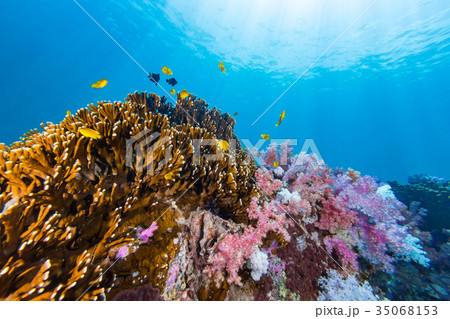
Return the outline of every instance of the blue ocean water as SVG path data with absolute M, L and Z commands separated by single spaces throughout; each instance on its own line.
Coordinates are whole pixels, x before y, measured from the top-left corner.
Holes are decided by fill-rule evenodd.
M 450 75 L 450 8 L 448 0 L 379 0 L 361 17 L 362 13 L 375 1 L 363 0 L 270 1 L 266 0 L 227 1 L 187 0 L 151 1 L 24 0 L 19 2 L 5 1 L 0 2 L 0 66 L 2 71 L 0 77 L 1 113 L 0 142 L 9 144 L 40 123 L 62 121 L 68 109 L 72 112 L 100 100 L 121 100 L 134 91 L 151 91 L 163 96 L 168 94 L 148 80 L 146 72 L 161 73 L 161 66 L 170 66 L 178 83 L 177 90 L 185 89 L 225 112 L 236 113 L 236 134 L 256 145 L 262 134 L 268 134 L 275 139 L 296 139 L 298 152 L 306 139 L 312 139 L 329 167 L 351 167 L 384 180 L 405 180 L 410 175 L 422 172 L 450 179 L 450 107 L 449 91 Z M 94 90 L 90 85 L 103 77 L 109 81 L 105 88 Z M 271 107 L 267 108 L 318 59 L 314 65 Z M 287 116 L 279 127 L 275 126 L 283 109 Z M 217 65 L 222 60 L 227 70 L 223 74 Z M 161 84 L 167 92 L 171 87 L 162 78 Z

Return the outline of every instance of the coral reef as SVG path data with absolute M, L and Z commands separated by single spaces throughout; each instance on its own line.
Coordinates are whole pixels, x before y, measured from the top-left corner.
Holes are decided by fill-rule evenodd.
M 445 277 L 448 272 L 449 233 L 428 233 L 421 228 L 427 212 L 416 202 L 407 207 L 397 199 L 390 186 L 354 170 L 331 169 L 314 154 L 293 154 L 290 143 L 271 144 L 266 151 L 242 150 L 233 130 L 235 120 L 191 95 L 173 105 L 155 94 L 135 93 L 127 97 L 126 102 L 100 102 L 65 118 L 60 124 L 46 123 L 41 130 L 29 131 L 21 141 L 8 146 L 0 145 L 0 166 L 0 299 L 10 300 L 374 300 L 407 296 L 392 293 L 392 281 L 409 273 L 431 274 L 430 267 L 436 267 L 430 284 L 438 299 L 447 298 L 434 279 Z M 80 129 L 93 129 L 95 138 L 86 137 Z M 231 147 L 223 150 L 218 140 L 226 140 Z M 408 284 L 405 280 L 397 280 L 399 286 Z M 258 167 L 250 154 L 257 156 Z M 427 295 L 420 290 L 416 296 Z
M 202 154 L 222 152 L 221 160 L 208 162 L 203 155 L 195 164 L 193 140 L 225 138 L 233 138 L 234 119 L 215 110 L 207 110 L 207 105 L 193 96 L 183 100 L 179 98 L 176 107 L 154 94 L 136 93 L 128 96 L 128 102 L 103 102 L 81 109 L 74 115 L 68 116 L 59 124 L 46 123 L 40 132 L 34 129 L 20 141 L 9 146 L 0 145 L 0 166 L 1 186 L 0 205 L 2 212 L 0 216 L 0 298 L 11 300 L 60 300 L 109 299 L 121 291 L 148 284 L 160 290 L 164 287 L 168 264 L 176 256 L 177 248 L 173 242 L 180 227 L 175 221 L 180 214 L 188 215 L 199 207 L 213 207 L 218 214 L 237 221 L 247 221 L 246 210 L 255 192 L 253 181 L 247 177 L 253 175 L 256 168 L 248 156 L 238 147 L 233 155 L 220 149 L 214 144 L 200 149 Z M 80 133 L 79 128 L 89 128 L 101 134 L 101 139 L 90 139 Z M 147 235 L 143 241 L 141 230 L 149 228 L 154 221 L 157 226 L 152 238 Z M 143 144 L 138 140 L 130 146 L 126 145 L 130 138 L 139 136 L 145 133 Z M 139 150 L 143 146 L 151 149 L 152 153 Z M 129 160 L 128 146 L 134 156 Z M 169 173 L 174 177 L 169 180 L 165 177 Z M 139 162 L 146 170 L 139 169 Z
M 390 181 L 388 182 L 397 198 L 408 206 L 415 201 L 420 202 L 423 208 L 427 210 L 429 214 L 424 219 L 422 228 L 428 231 L 439 230 L 443 228 L 450 228 L 450 221 L 447 217 L 450 210 L 450 181 L 437 177 L 421 174 L 408 177 L 408 183 L 402 184 L 396 181 Z
M 266 152 L 261 152 L 261 165 L 255 174 L 259 192 L 253 199 L 248 209 L 249 224 L 237 224 L 232 221 L 225 222 L 207 210 L 202 212 L 202 222 L 187 221 L 187 229 L 180 234 L 180 241 L 185 243 L 176 263 L 172 265 L 171 284 L 167 299 L 198 299 L 293 300 L 305 300 L 350 298 L 356 300 L 378 300 L 371 287 L 364 279 L 377 273 L 394 274 L 396 265 L 406 262 L 413 263 L 424 269 L 429 266 L 429 259 L 419 243 L 420 239 L 412 236 L 413 226 L 405 216 L 417 214 L 408 211 L 405 205 L 395 199 L 388 185 L 379 185 L 371 176 L 362 176 L 356 171 L 331 170 L 313 154 L 292 155 L 289 143 L 279 146 L 271 145 Z M 348 287 L 349 292 L 344 292 L 339 296 L 332 296 L 328 288 L 334 286 Z M 208 288 L 194 288 L 210 281 Z M 273 168 L 272 161 L 279 161 L 281 165 Z M 197 234 L 203 234 L 203 238 L 197 239 Z M 379 286 L 374 287 L 383 295 Z M 239 294 L 235 291 L 240 286 Z

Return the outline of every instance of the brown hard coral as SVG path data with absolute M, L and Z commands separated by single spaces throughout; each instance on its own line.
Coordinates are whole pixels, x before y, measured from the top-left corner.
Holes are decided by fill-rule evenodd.
M 181 99 L 178 94 L 177 104 L 173 107 L 171 103 L 168 103 L 166 97 L 160 97 L 155 94 L 148 95 L 144 92 L 139 94 L 136 92 L 133 94 L 129 94 L 126 100 L 140 105 L 144 105 L 146 109 L 151 112 L 157 112 L 168 116 L 170 122 L 178 124 L 188 124 L 194 127 L 199 127 L 204 128 L 210 132 L 214 132 L 218 139 L 236 139 L 234 132 L 234 128 L 235 120 L 227 113 L 223 114 L 215 107 L 212 109 L 207 109 L 208 105 L 204 100 L 198 99 L 191 95 L 186 99 Z
M 79 300 L 110 299 L 120 291 L 149 284 L 158 289 L 163 288 L 167 272 L 167 265 L 176 254 L 177 248 L 174 242 L 179 227 L 175 219 L 201 208 L 213 205 L 218 214 L 240 222 L 246 221 L 246 210 L 256 187 L 251 178 L 257 168 L 239 146 L 233 151 L 223 151 L 214 143 L 201 149 L 201 154 L 222 152 L 224 156 L 212 162 L 203 156 L 195 159 L 195 140 L 235 138 L 233 131 L 234 121 L 231 117 L 216 110 L 208 110 L 206 102 L 197 100 L 192 96 L 185 100 L 179 99 L 175 106 L 154 94 L 136 93 L 127 97 L 127 102 L 100 102 L 96 105 L 92 104 L 67 117 L 59 124 L 46 123 L 42 132 L 33 129 L 21 141 L 8 146 L 0 145 L 0 295 L 0 299 L 17 300 Z M 138 242 L 138 228 L 148 228 L 153 221 L 157 221 L 158 229 L 148 243 Z M 80 128 L 89 128 L 101 134 L 101 139 L 91 139 L 81 134 Z M 127 258 L 116 259 L 117 250 L 126 245 L 131 253 Z

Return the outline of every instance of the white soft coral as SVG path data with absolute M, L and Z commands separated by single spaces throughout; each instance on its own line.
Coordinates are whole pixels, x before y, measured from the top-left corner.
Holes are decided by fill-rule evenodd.
M 256 281 L 259 281 L 262 275 L 266 273 L 269 265 L 268 256 L 267 254 L 258 249 L 251 256 L 247 263 L 248 268 L 252 270 L 251 274 L 252 278 Z
M 318 282 L 323 291 L 319 292 L 318 301 L 362 301 L 379 300 L 379 297 L 374 294 L 372 288 L 366 280 L 362 283 L 357 281 L 356 277 L 349 275 L 346 279 L 334 269 L 329 269 L 326 277 L 320 277 Z
M 282 187 L 278 193 L 278 195 L 279 197 L 284 204 L 290 204 L 299 203 L 301 200 L 301 198 L 298 192 L 296 191 L 291 193 L 288 189 Z
M 285 171 L 283 169 L 281 166 L 276 167 L 273 171 L 275 176 L 280 178 L 281 177 L 283 176 Z

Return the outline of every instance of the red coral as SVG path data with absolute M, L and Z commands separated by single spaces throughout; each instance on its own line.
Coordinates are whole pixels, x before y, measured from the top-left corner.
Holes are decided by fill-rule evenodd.
M 320 249 L 317 244 L 309 239 L 306 239 L 308 245 L 303 251 L 299 251 L 296 241 L 292 240 L 285 245 L 284 247 L 276 249 L 276 255 L 285 262 L 286 286 L 291 292 L 299 294 L 302 300 L 316 300 L 319 293 L 318 279 L 322 276 L 324 272 L 332 266 L 334 266 L 334 262 L 323 249 Z M 289 233 L 294 237 L 302 236 L 305 233 L 301 230 L 293 227 L 289 229 Z
M 332 254 L 334 250 L 336 254 L 344 267 L 348 267 L 351 271 L 356 272 L 358 271 L 357 255 L 346 245 L 344 241 L 337 237 L 328 237 L 323 240 L 328 253 Z

